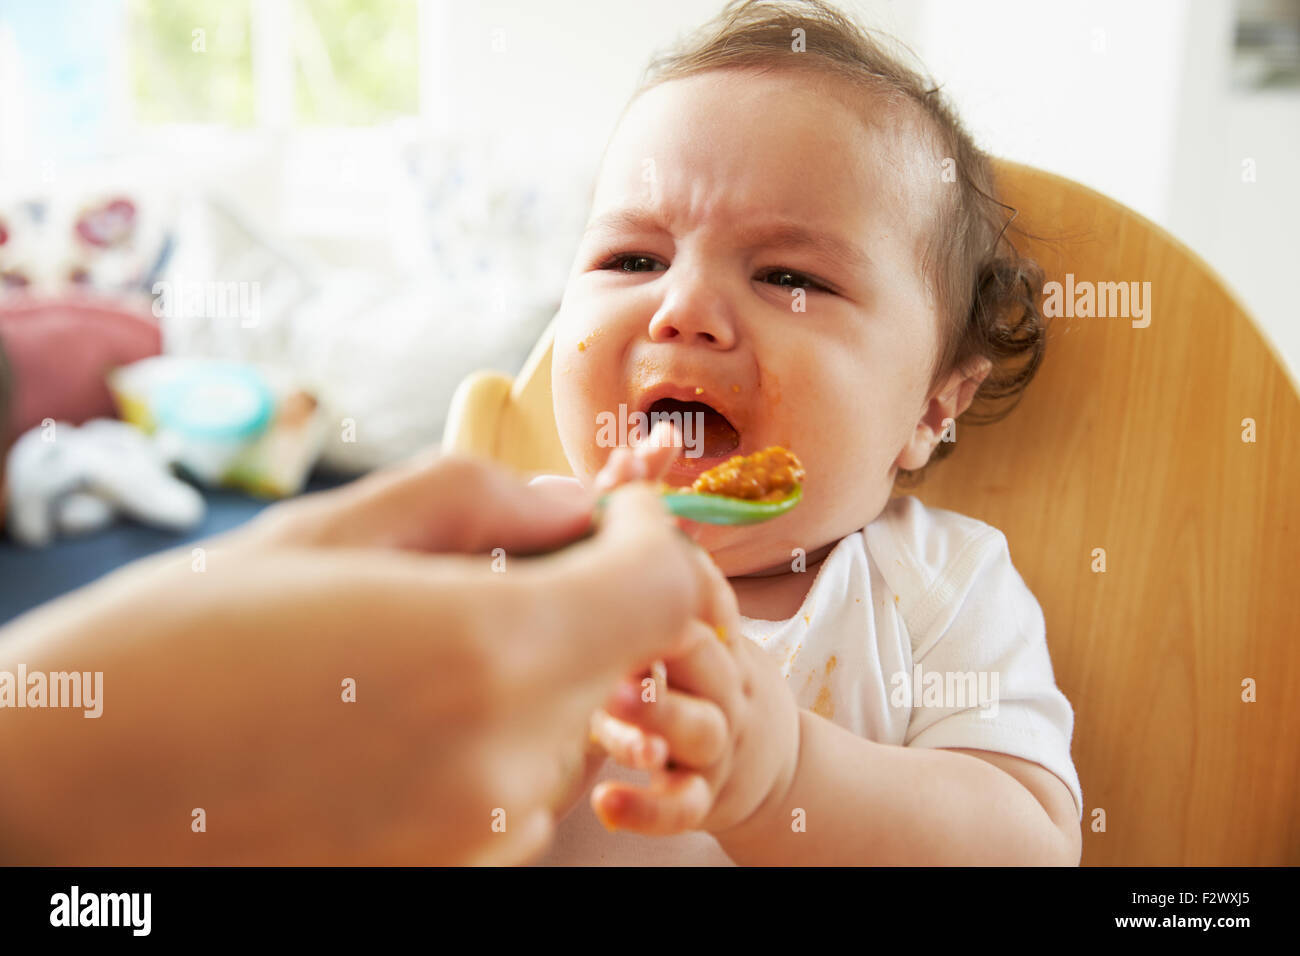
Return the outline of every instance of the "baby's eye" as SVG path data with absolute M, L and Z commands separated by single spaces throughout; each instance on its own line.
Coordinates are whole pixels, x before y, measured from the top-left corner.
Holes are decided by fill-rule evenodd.
M 765 281 L 777 280 L 773 284 L 783 287 L 813 289 L 823 292 L 831 292 L 829 288 L 801 273 L 786 269 L 773 269 L 763 274 L 761 278 Z
M 653 257 L 635 254 L 621 254 L 612 257 L 604 262 L 599 268 L 604 269 L 616 268 L 620 271 L 633 273 L 655 271 L 654 267 L 660 265 Z

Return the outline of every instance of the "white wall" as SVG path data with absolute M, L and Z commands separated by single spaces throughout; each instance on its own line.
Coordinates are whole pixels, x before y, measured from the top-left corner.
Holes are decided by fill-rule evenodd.
M 992 152 L 1061 173 L 1101 190 L 1154 219 L 1166 208 L 1167 158 L 1172 147 L 1177 110 L 1181 39 L 1189 6 L 1179 0 L 1096 0 L 1087 4 L 1006 0 L 994 4 L 928 0 L 918 43 L 922 57 L 953 99 L 979 142 Z
M 1295 225 L 1300 219 L 1300 91 L 1252 93 L 1232 91 L 1228 81 L 1232 0 L 1201 0 L 1190 23 L 1184 63 L 1178 134 L 1170 161 L 1170 199 L 1162 222 L 1225 277 L 1300 380 L 1300 307 L 1289 282 L 1300 260 L 1300 243 Z
M 445 59 L 431 73 L 431 86 L 454 90 L 450 100 L 441 104 L 449 126 L 463 132 L 516 136 L 527 150 L 566 151 L 581 158 L 600 153 L 619 113 L 635 88 L 652 53 L 715 16 L 724 0 L 657 0 L 653 5 L 610 3 L 605 0 L 549 0 L 545 3 L 525 3 L 518 0 L 484 0 L 470 5 L 447 0 L 426 0 L 424 28 L 437 31 Z M 910 37 L 919 6 L 885 0 L 859 0 L 844 7 L 867 12 L 870 20 Z
M 924 14 L 916 39 L 919 53 L 948 90 L 983 145 L 995 153 L 1069 176 L 1121 201 L 1165 227 L 1203 257 L 1228 282 L 1293 371 L 1300 369 L 1300 312 L 1289 281 L 1300 255 L 1295 223 L 1300 217 L 1300 93 L 1243 93 L 1229 89 L 1233 0 L 1172 0 L 1067 2 L 922 0 Z M 1256 181 L 1243 181 L 1243 162 L 1252 160 Z

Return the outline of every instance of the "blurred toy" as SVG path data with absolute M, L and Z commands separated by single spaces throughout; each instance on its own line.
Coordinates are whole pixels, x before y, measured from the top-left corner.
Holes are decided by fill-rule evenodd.
M 271 367 L 174 356 L 155 356 L 112 371 L 107 379 L 123 419 L 156 436 L 160 451 L 170 461 L 206 485 L 238 487 L 261 496 L 280 497 L 299 493 L 320 453 L 324 437 L 324 425 L 315 396 L 298 386 L 291 374 Z
M 66 422 L 51 422 L 25 432 L 9 451 L 6 468 L 8 529 L 14 538 L 27 546 L 47 546 L 57 535 L 80 535 L 106 526 L 120 514 L 152 526 L 178 531 L 194 528 L 206 513 L 203 498 L 194 488 L 174 477 L 154 441 L 129 424 L 98 418 L 78 427 Z

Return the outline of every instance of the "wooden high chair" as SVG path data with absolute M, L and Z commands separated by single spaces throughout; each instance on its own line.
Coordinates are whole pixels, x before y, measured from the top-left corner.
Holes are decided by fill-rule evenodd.
M 1020 210 L 1018 226 L 1052 240 L 1017 243 L 1045 269 L 1048 281 L 1151 282 L 1151 324 L 1136 329 L 1129 318 L 1052 318 L 1045 361 L 1020 406 L 999 424 L 961 427 L 956 450 L 911 492 L 927 504 L 977 517 L 1004 531 L 1016 566 L 1042 606 L 1057 681 L 1075 709 L 1073 754 L 1084 792 L 1083 863 L 1106 865 L 1300 865 L 1300 498 L 1300 396 L 1283 363 L 1221 280 L 1187 248 L 1135 212 L 1081 185 L 1039 170 L 1002 162 L 998 168 L 1002 199 Z M 569 474 L 552 417 L 549 329 L 514 381 L 500 373 L 480 372 L 463 382 L 451 405 L 443 447 L 484 456 L 523 470 Z

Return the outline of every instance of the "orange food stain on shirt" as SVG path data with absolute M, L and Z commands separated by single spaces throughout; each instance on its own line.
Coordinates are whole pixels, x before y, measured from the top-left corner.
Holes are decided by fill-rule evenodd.
M 833 719 L 834 715 L 834 707 L 829 687 L 823 685 L 812 708 L 813 712 L 827 719 Z
M 826 662 L 825 669 L 826 684 L 824 683 L 812 708 L 813 712 L 827 719 L 834 719 L 834 705 L 829 682 L 830 676 L 838 665 L 837 655 L 831 655 Z

